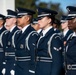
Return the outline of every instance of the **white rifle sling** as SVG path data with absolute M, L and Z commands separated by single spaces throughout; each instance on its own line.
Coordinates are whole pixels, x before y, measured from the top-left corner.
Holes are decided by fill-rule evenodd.
M 16 30 L 12 37 L 12 44 L 15 49 L 15 46 L 14 39 L 17 32 L 21 30 Z
M 32 33 L 32 36 L 36 34 L 37 35 L 39 34 L 35 31 L 33 31 L 30 33 L 29 34 L 26 39 L 25 42 L 25 47 L 29 50 L 30 50 L 28 42 L 31 35 Z
M 8 30 L 6 30 L 2 32 L 0 36 L 0 43 L 2 47 L 3 47 L 2 39 L 3 35 L 3 34 L 8 32 Z
M 53 37 L 58 34 L 56 33 L 54 33 L 50 38 L 48 42 L 48 52 L 52 60 L 52 58 L 51 47 Z

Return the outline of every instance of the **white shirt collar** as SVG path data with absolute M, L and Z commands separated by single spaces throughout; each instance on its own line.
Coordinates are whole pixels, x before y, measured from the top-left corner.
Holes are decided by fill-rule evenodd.
M 50 27 L 42 31 L 43 35 L 44 37 L 45 35 L 52 27 L 51 25 Z
M 76 37 L 76 33 L 74 31 L 72 37 Z
M 10 30 L 11 33 L 12 31 L 16 26 L 17 25 L 13 26 Z
M 4 27 L 2 26 L 1 28 L 0 26 L 0 30 Z
M 22 29 L 22 33 L 24 33 L 24 32 L 30 24 L 29 24 L 23 28 Z
M 63 31 L 63 35 L 65 36 L 69 30 L 68 28 L 66 31 Z
M 40 29 L 36 32 L 39 33 L 40 33 L 42 29 Z

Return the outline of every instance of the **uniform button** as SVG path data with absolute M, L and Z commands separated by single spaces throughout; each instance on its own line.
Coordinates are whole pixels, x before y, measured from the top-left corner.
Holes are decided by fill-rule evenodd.
M 4 61 L 7 62 L 7 60 Z
M 17 58 L 15 56 L 15 61 L 17 61 Z
M 8 48 L 7 45 L 6 48 Z
M 16 66 L 16 64 L 13 65 Z

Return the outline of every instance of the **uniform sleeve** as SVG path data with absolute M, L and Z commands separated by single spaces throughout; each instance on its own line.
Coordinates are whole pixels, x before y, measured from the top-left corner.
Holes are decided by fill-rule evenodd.
M 30 66 L 30 70 L 31 74 L 29 75 L 35 74 L 35 64 L 36 66 L 35 61 L 35 56 L 36 44 L 38 37 L 38 36 L 39 35 L 35 34 L 31 36 L 29 40 L 30 41 L 29 44 L 30 51 L 31 59 Z
M 52 41 L 52 58 L 53 60 L 52 64 L 52 68 L 51 75 L 62 75 L 61 72 L 63 68 L 63 58 L 62 54 L 63 48 L 63 44 L 59 36 L 55 36 Z

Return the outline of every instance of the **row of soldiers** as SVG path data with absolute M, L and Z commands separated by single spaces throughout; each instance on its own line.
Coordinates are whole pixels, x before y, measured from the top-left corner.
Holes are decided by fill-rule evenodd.
M 62 30 L 63 28 L 63 33 L 58 30 L 58 29 L 53 27 L 54 24 L 54 27 L 56 23 L 55 21 L 55 17 L 57 14 L 57 12 L 56 11 L 45 8 L 42 8 L 38 7 L 37 9 L 38 15 L 37 19 L 32 22 L 33 16 L 35 13 L 36 12 L 30 9 L 24 8 L 17 8 L 17 11 L 15 11 L 8 9 L 7 12 L 7 16 L 0 14 L 0 75 L 66 75 L 75 75 L 76 71 L 76 50 L 75 52 L 76 46 L 76 31 L 75 33 L 76 27 L 75 29 L 76 25 L 76 7 L 72 6 L 67 6 L 68 11 L 68 15 L 66 16 L 62 16 L 61 22 Z M 63 35 L 64 32 L 64 37 Z

